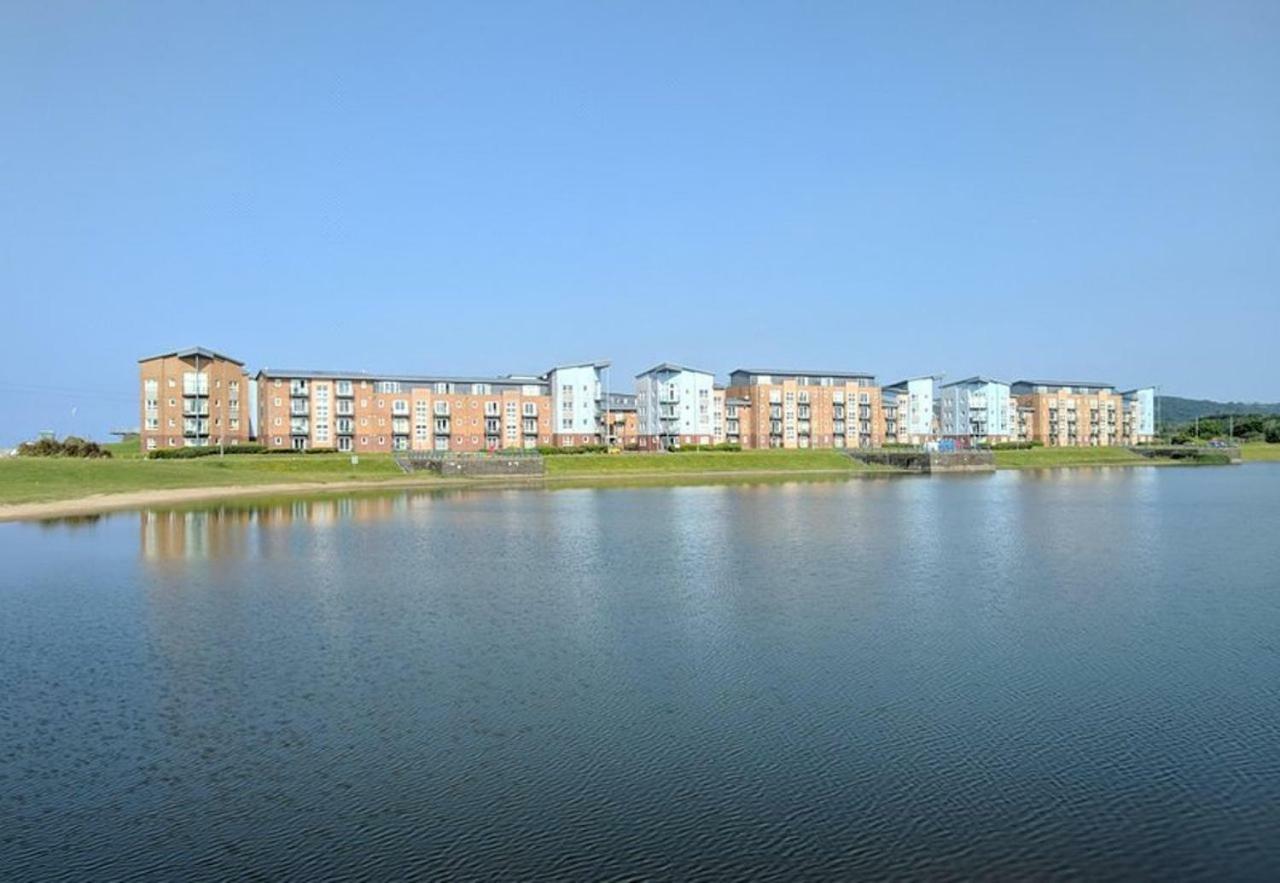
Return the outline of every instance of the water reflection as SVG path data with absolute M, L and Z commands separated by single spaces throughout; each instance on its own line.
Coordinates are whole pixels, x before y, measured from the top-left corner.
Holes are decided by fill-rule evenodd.
M 1159 470 L 1152 468 L 766 485 L 407 493 L 287 500 L 111 516 L 80 524 L 0 526 L 0 879 L 551 878 L 1177 877 L 1262 878 L 1280 862 L 1272 809 L 1280 798 L 1276 571 L 1280 570 L 1280 470 Z

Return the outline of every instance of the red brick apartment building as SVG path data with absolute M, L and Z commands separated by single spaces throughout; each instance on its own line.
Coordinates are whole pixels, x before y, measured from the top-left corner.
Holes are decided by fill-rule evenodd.
M 168 448 L 242 443 L 251 440 L 251 426 L 249 381 L 242 362 L 217 352 L 199 347 L 194 347 L 139 359 L 140 405 L 140 444 L 144 451 Z

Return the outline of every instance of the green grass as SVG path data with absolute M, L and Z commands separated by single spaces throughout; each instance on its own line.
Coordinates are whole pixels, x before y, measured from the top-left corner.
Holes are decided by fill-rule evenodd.
M 114 459 L 139 459 L 143 457 L 143 453 L 139 441 L 135 439 L 134 441 L 102 443 L 102 448 L 109 451 Z
M 1257 461 L 1280 461 L 1280 444 L 1260 442 L 1254 442 L 1241 445 L 1243 458 L 1246 462 Z
M 706 451 L 682 453 L 651 453 L 555 455 L 545 457 L 547 476 L 615 475 L 633 473 L 701 473 L 743 471 L 794 471 L 817 470 L 852 472 L 872 471 L 876 468 L 856 461 L 834 450 L 754 450 L 738 452 Z
M 164 489 L 302 482 L 329 482 L 353 480 L 379 480 L 405 477 L 389 455 L 360 455 L 358 465 L 352 466 L 348 455 L 243 455 L 215 456 L 189 460 L 149 460 L 140 458 L 84 459 L 56 458 L 0 458 L 0 505 L 70 499 L 96 494 Z
M 1122 447 L 1044 447 L 1024 450 L 998 450 L 994 452 L 997 468 L 1022 468 L 1111 465 L 1128 465 L 1157 462 L 1143 457 Z

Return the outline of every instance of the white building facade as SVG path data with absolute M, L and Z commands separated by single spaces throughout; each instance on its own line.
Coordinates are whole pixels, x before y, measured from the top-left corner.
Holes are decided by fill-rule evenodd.
M 600 444 L 602 439 L 603 413 L 601 405 L 605 396 L 607 360 L 553 367 L 546 376 L 552 400 L 554 440 L 557 446 Z
M 940 375 L 927 375 L 907 379 L 885 387 L 885 400 L 887 409 L 892 405 L 893 416 L 896 423 L 894 435 L 899 442 L 918 445 L 933 440 L 937 434 L 936 424 L 935 391 Z M 890 419 L 886 414 L 886 423 Z M 886 430 L 886 441 L 889 434 Z

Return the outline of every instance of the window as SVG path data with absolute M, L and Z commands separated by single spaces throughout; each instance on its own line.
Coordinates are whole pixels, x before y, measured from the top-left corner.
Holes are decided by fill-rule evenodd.
M 534 402 L 523 402 L 523 415 L 527 417 L 532 417 L 537 415 L 537 404 Z
M 148 438 L 146 441 L 146 450 L 154 450 L 156 447 L 156 438 Z
M 337 447 L 339 451 L 348 452 L 352 450 L 352 439 L 348 436 L 343 436 L 338 438 L 338 442 Z

